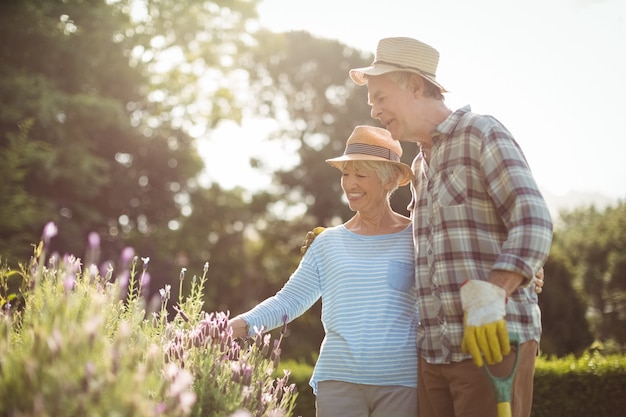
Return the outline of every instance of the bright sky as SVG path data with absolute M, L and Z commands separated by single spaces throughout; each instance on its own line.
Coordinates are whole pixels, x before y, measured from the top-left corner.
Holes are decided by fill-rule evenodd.
M 264 0 L 259 7 L 261 24 L 273 31 L 305 30 L 317 36 L 334 39 L 373 54 L 380 37 L 409 36 L 424 41 L 440 51 L 437 78 L 450 92 L 445 99 L 453 110 L 468 103 L 475 112 L 491 114 L 503 122 L 521 145 L 540 185 L 545 192 L 559 196 L 574 192 L 602 194 L 613 199 L 626 199 L 626 135 L 621 114 L 626 106 L 626 0 L 387 0 L 380 2 L 344 0 L 319 0 L 308 2 L 293 0 Z M 225 186 L 251 185 L 248 161 L 238 145 L 243 176 L 239 178 L 233 177 L 233 170 L 229 168 Z M 227 139 L 235 130 L 224 129 L 230 133 L 212 136 L 209 146 L 233 146 L 232 139 Z M 270 145 L 262 138 L 251 138 L 246 147 L 253 154 Z M 209 174 L 217 175 L 216 170 L 209 167 Z M 216 169 L 220 161 L 215 160 L 213 165 Z

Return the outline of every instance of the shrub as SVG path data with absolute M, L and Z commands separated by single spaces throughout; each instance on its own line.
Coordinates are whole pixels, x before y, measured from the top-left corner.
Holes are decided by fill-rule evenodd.
M 208 268 L 206 263 L 202 277 L 193 276 L 191 294 L 185 298 L 181 296 L 175 308 L 176 315 L 169 321 L 167 310 L 170 288 L 161 289 L 152 312 L 148 310 L 142 292 L 149 258 L 143 258 L 143 270 L 137 273 L 137 256 L 132 259 L 127 290 L 122 292 L 119 281 L 111 282 L 111 270 L 103 277 L 91 264 L 83 271 L 80 259 L 70 256 L 46 259 L 45 246 L 51 236 L 44 233 L 44 239 L 35 249 L 33 258 L 16 271 L 0 264 L 0 416 L 13 416 L 227 416 L 238 411 L 244 415 L 275 417 L 290 415 L 296 398 L 295 385 L 288 385 L 289 372 L 278 378 L 272 376 L 280 357 L 280 339 L 273 342 L 263 333 L 242 341 L 234 341 L 227 325 L 228 314 L 202 312 L 202 294 Z M 185 269 L 180 274 L 181 287 Z
M 579 357 L 572 355 L 559 359 L 554 359 L 542 357 L 538 359 L 535 373 L 534 386 L 533 417 L 555 416 L 582 417 L 592 416 L 597 417 L 613 417 L 622 416 L 626 407 L 626 355 L 613 355 L 603 356 L 598 352 L 588 351 Z
M 5 305 L 0 322 L 0 415 L 49 416 L 121 415 L 150 416 L 158 415 L 187 416 L 193 404 L 192 378 L 187 371 L 172 364 L 166 364 L 158 339 L 141 330 L 144 324 L 139 309 L 125 307 L 119 300 L 119 292 L 115 285 L 104 282 L 100 277 L 77 276 L 66 273 L 76 265 L 76 260 L 68 259 L 68 263 L 47 267 L 32 263 L 33 276 L 23 270 L 21 276 L 31 289 L 24 295 L 24 306 L 20 313 Z M 3 279 L 10 274 L 2 270 Z

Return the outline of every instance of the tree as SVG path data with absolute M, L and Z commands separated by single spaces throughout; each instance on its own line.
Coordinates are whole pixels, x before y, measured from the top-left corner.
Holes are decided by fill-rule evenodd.
M 347 220 L 351 214 L 342 198 L 338 172 L 323 161 L 343 153 L 346 140 L 356 125 L 377 123 L 369 116 L 370 110 L 367 101 L 367 89 L 355 85 L 348 77 L 348 69 L 366 65 L 371 62 L 371 56 L 334 40 L 322 39 L 305 32 L 291 32 L 280 34 L 262 32 L 257 37 L 259 44 L 249 60 L 254 66 L 250 68 L 252 89 L 252 95 L 257 100 L 255 107 L 260 117 L 270 117 L 276 119 L 280 126 L 273 139 L 287 139 L 297 141 L 299 146 L 299 163 L 292 169 L 275 173 L 276 182 L 282 186 L 293 202 L 305 202 L 312 225 L 327 225 Z M 407 187 L 398 191 L 392 202 L 397 210 L 406 213 L 406 207 L 411 198 Z M 410 162 L 414 154 L 414 149 L 404 155 L 405 162 Z M 256 161 L 261 167 L 263 161 Z
M 23 260 L 31 252 L 24 240 L 36 243 L 43 224 L 52 219 L 59 225 L 60 233 L 53 243 L 57 251 L 80 254 L 88 233 L 96 230 L 103 238 L 103 258 L 116 256 L 123 247 L 167 232 L 180 213 L 180 200 L 184 200 L 195 184 L 195 178 L 203 167 L 183 116 L 193 115 L 201 91 L 197 87 L 200 70 L 213 66 L 216 79 L 224 66 L 220 60 L 237 53 L 228 45 L 243 44 L 245 20 L 255 15 L 254 3 L 246 1 L 205 2 L 143 1 L 22 0 L 2 2 L 0 9 L 0 149 L 16 154 L 14 136 L 45 147 L 21 146 L 20 171 L 15 173 L 13 188 L 2 194 L 2 205 L 16 212 L 17 206 L 27 220 L 16 222 L 15 214 L 2 219 L 2 241 L 15 250 L 9 253 L 13 261 Z M 217 105 L 199 112 L 212 124 L 236 111 L 224 85 L 215 93 Z M 163 64 L 174 49 L 185 52 L 188 62 L 172 71 L 163 70 Z M 131 17 L 131 5 L 135 11 L 144 6 L 146 14 Z M 20 132 L 19 126 L 28 120 L 33 121 L 28 131 Z M 198 91 L 198 95 L 184 95 L 189 91 Z
M 613 340 L 624 346 L 626 342 L 626 334 L 623 330 L 626 325 L 626 256 L 623 249 L 626 244 L 626 203 L 620 202 L 614 207 L 608 207 L 601 213 L 592 206 L 561 214 L 563 229 L 562 237 L 558 243 L 568 255 L 575 270 L 576 284 L 586 295 L 588 306 L 587 315 L 595 338 L 602 342 Z
M 33 243 L 28 232 L 30 225 L 38 220 L 37 206 L 38 198 L 26 192 L 24 185 L 24 178 L 27 172 L 27 167 L 33 155 L 44 155 L 48 152 L 44 143 L 33 141 L 28 141 L 28 132 L 33 122 L 28 120 L 20 123 L 18 132 L 7 134 L 6 146 L 0 149 L 0 194 L 0 219 L 5 219 L 0 224 L 0 236 L 11 236 L 10 240 L 0 239 L 0 253 L 5 260 L 15 258 Z
M 585 315 L 586 305 L 581 294 L 574 289 L 574 270 L 570 259 L 557 242 L 552 248 L 549 258 L 545 266 L 546 285 L 544 290 L 539 297 L 539 304 L 542 314 L 542 327 L 541 352 L 548 355 L 564 356 L 573 353 L 582 353 L 593 341 L 593 337 L 590 331 Z M 554 239 L 558 241 L 558 231 Z

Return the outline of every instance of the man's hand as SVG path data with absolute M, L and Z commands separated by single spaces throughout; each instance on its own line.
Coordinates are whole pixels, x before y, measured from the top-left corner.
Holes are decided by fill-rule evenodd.
M 462 343 L 462 351 L 471 355 L 475 364 L 480 368 L 483 364 L 483 355 L 487 364 L 494 364 L 502 361 L 503 356 L 510 353 L 510 343 L 505 319 L 506 313 L 505 307 L 506 299 L 506 292 L 503 288 L 485 281 L 475 280 L 469 280 L 461 286 L 461 300 L 464 312 L 464 333 Z
M 316 236 L 323 232 L 326 229 L 323 227 L 317 226 L 319 227 L 315 227 L 312 231 L 308 231 L 305 237 L 305 239 L 302 246 L 300 250 L 302 255 L 304 255 Z

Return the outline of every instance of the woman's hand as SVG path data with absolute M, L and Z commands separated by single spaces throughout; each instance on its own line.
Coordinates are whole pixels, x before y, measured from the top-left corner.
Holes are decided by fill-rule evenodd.
M 232 328 L 232 334 L 233 338 L 239 338 L 247 336 L 248 332 L 248 325 L 242 318 L 236 317 L 228 321 L 228 325 Z
M 316 227 L 312 230 L 307 232 L 305 239 L 302 246 L 301 247 L 301 254 L 304 255 L 316 236 L 323 232 L 326 228 L 319 226 L 317 227 Z
M 538 270 L 538 271 L 535 276 L 534 281 L 535 285 L 534 289 L 537 294 L 541 294 L 543 290 L 544 282 L 544 271 L 543 267 Z

